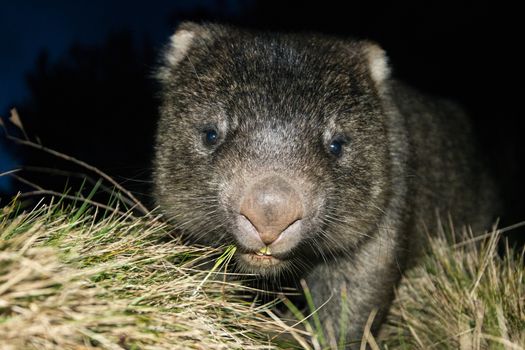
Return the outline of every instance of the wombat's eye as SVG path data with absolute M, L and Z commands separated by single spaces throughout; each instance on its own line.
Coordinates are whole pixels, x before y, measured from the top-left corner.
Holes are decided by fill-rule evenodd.
M 337 157 L 341 156 L 343 150 L 343 146 L 346 142 L 343 138 L 339 137 L 333 138 L 329 146 L 329 152 L 333 155 Z
M 206 145 L 211 146 L 215 145 L 217 143 L 218 139 L 218 133 L 216 129 L 212 128 L 209 128 L 204 130 L 203 140 Z

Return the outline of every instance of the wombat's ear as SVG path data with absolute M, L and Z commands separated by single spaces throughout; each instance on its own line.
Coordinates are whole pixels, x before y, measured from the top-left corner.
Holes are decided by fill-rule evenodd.
M 190 22 L 184 22 L 180 24 L 174 34 L 170 37 L 170 41 L 167 49 L 165 52 L 165 57 L 166 63 L 173 67 L 177 65 L 186 55 L 188 51 L 198 32 L 202 31 L 202 27 L 196 23 Z
M 161 66 L 157 72 L 157 78 L 161 80 L 167 80 L 169 77 L 169 72 L 179 64 L 187 55 L 190 48 L 194 43 L 197 36 L 202 35 L 205 31 L 205 27 L 193 22 L 184 22 L 178 26 L 174 34 L 170 38 L 170 40 L 166 48 L 163 53 Z
M 368 70 L 377 88 L 380 90 L 384 89 L 385 85 L 385 81 L 390 77 L 390 73 L 391 71 L 388 63 L 388 59 L 386 55 L 384 50 L 378 45 L 374 43 L 370 42 L 364 42 L 364 52 L 366 57 L 366 61 L 368 65 Z

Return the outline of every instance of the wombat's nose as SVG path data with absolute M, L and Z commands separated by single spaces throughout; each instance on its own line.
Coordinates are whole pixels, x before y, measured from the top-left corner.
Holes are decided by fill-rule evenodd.
M 303 214 L 303 206 L 299 195 L 296 190 L 292 187 L 283 179 L 276 176 L 263 179 L 251 186 L 245 195 L 241 203 L 240 214 L 245 216 L 257 230 L 262 241 L 268 245 L 275 241 L 284 230 L 296 221 L 302 218 Z

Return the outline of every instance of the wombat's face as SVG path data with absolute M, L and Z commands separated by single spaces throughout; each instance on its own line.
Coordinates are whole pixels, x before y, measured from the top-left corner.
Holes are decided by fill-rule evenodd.
M 339 41 L 323 37 L 290 35 L 275 36 L 254 34 L 220 26 L 185 24 L 174 35 L 159 75 L 162 85 L 162 106 L 156 147 L 155 182 L 157 203 L 189 242 L 209 245 L 236 244 L 238 265 L 242 271 L 267 275 L 287 271 L 299 274 L 320 259 L 333 259 L 342 254 L 350 254 L 359 241 L 373 238 L 385 201 L 389 170 L 388 149 L 380 91 L 386 71 L 381 50 L 368 43 Z

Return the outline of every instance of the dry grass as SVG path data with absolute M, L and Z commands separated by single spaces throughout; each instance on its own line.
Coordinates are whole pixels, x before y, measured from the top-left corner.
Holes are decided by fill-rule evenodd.
M 296 340 L 273 337 L 277 334 L 291 332 L 270 310 L 271 305 L 255 306 L 242 297 L 245 288 L 217 277 L 233 251 L 185 246 L 176 240 L 161 240 L 169 234 L 169 227 L 152 218 L 142 218 L 100 211 L 86 203 L 76 208 L 60 203 L 53 205 L 41 205 L 32 211 L 19 213 L 15 205 L 4 208 L 0 215 L 0 349 L 223 349 L 324 348 L 321 341 L 306 342 L 308 335 L 298 330 L 291 331 Z M 436 239 L 432 239 L 429 254 L 420 266 L 410 271 L 404 279 L 384 332 L 377 342 L 382 349 L 525 349 L 525 287 L 523 254 L 510 250 L 501 258 L 497 252 L 497 233 L 484 241 L 457 243 L 465 237 L 443 232 Z M 313 322 L 305 327 L 314 333 L 317 325 Z M 215 272 L 203 271 L 202 266 L 216 267 Z
M 159 238 L 168 235 L 167 227 L 152 219 L 141 219 L 113 215 L 95 220 L 95 212 L 86 208 L 74 209 L 57 205 L 48 206 L 42 205 L 31 212 L 17 214 L 15 206 L 4 208 L 0 220 L 0 349 L 262 349 L 277 348 L 277 343 L 271 340 L 271 336 L 285 330 L 286 326 L 269 318 L 268 306 L 256 307 L 241 299 L 242 287 L 211 277 L 209 272 L 199 270 L 198 266 L 222 253 L 221 251 L 185 246 L 176 241 L 160 242 Z M 228 255 L 222 255 L 222 264 L 226 263 Z
M 389 324 L 385 330 L 386 336 L 385 347 L 390 349 L 525 349 L 525 278 L 524 251 L 518 252 L 505 246 L 503 257 L 498 254 L 499 231 L 496 231 L 480 242 L 469 234 L 457 235 L 453 232 L 445 232 L 441 223 L 438 237 L 431 240 L 429 253 L 423 260 L 420 266 L 408 272 L 398 291 L 398 297 L 391 311 Z

